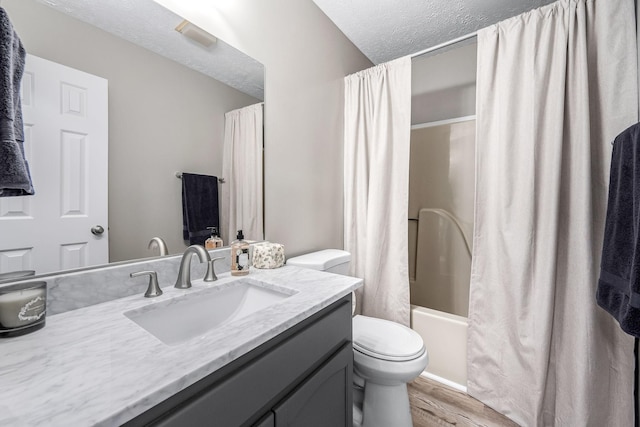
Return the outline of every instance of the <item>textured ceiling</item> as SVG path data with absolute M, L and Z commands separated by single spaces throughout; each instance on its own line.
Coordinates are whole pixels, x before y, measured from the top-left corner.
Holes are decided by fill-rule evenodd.
M 156 53 L 200 72 L 253 97 L 264 100 L 264 68 L 262 64 L 220 40 L 209 48 L 205 48 L 177 32 L 175 28 L 183 19 L 151 0 L 38 0 L 39 2 Z
M 373 63 L 377 64 L 414 53 L 469 33 L 529 10 L 551 3 L 552 0 L 312 0 L 335 24 Z M 37 0 L 42 3 L 161 55 L 176 61 L 259 99 L 264 100 L 264 67 L 258 62 L 220 40 L 210 48 L 205 49 L 173 30 L 183 19 L 152 0 Z
M 470 33 L 508 18 L 553 2 L 553 0 L 404 0 L 400 1 L 384 0 L 312 0 L 359 49 L 375 64 L 386 62 L 406 55 L 411 54 Z

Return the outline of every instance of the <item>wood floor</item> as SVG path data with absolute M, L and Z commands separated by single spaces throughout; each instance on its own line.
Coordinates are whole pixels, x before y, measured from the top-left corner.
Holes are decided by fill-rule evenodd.
M 517 424 L 466 394 L 445 386 L 440 383 L 423 377 L 419 377 L 408 385 L 408 390 L 414 427 L 454 426 L 459 427 L 518 427 Z

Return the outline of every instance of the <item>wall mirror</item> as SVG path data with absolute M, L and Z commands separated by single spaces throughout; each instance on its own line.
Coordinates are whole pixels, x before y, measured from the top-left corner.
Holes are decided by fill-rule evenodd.
M 177 172 L 188 172 L 222 177 L 223 146 L 225 113 L 264 101 L 264 68 L 262 64 L 220 40 L 191 27 L 191 38 L 175 30 L 184 19 L 151 0 L 110 0 L 106 1 L 58 0 L 0 0 L 12 23 L 29 54 L 106 79 L 108 88 L 108 262 L 118 262 L 158 256 L 158 252 L 147 248 L 150 241 L 155 236 L 165 239 L 170 254 L 182 253 L 186 247 L 182 234 L 181 180 L 176 177 Z M 0 272 L 34 269 L 16 253 L 0 248 Z M 69 262 L 60 269 L 88 266 L 81 253 L 75 254 L 70 249 Z M 36 226 L 21 233 L 26 236 L 39 235 L 46 236 L 53 232 L 52 228 Z M 4 200 L 5 206 L 0 208 L 0 217 L 12 214 L 12 207 Z M 74 86 L 70 84 L 72 104 L 83 105 L 85 98 L 74 98 Z M 38 193 L 37 165 L 31 164 L 34 186 Z M 28 249 L 32 243 L 26 241 L 14 247 Z M 37 275 L 51 272 L 36 270 Z M 91 174 L 91 166 L 82 173 Z M 77 177 L 67 178 L 77 182 Z M 58 251 L 51 256 L 61 256 Z

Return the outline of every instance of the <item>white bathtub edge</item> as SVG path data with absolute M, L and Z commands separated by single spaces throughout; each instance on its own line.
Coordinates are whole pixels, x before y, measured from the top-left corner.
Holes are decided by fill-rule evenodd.
M 467 362 L 466 357 L 467 351 L 466 347 L 467 341 L 467 319 L 460 316 L 442 312 L 428 308 L 411 305 L 411 326 L 422 338 L 429 354 L 429 364 L 426 369 L 430 375 L 441 379 L 443 384 L 449 382 L 459 385 L 467 385 Z

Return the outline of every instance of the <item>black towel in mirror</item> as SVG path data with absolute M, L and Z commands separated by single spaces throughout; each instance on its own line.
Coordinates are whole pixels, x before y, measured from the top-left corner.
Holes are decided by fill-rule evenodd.
M 0 197 L 22 196 L 34 194 L 28 162 L 25 157 L 24 146 L 24 129 L 22 115 L 20 93 L 20 85 L 24 69 L 26 52 L 4 9 L 0 8 Z
M 197 244 L 204 245 L 205 240 L 210 236 L 210 231 L 206 227 L 219 227 L 218 190 L 218 179 L 214 176 L 185 173 L 182 173 L 182 180 L 183 229 L 183 236 L 184 240 L 188 240 L 190 244 Z

